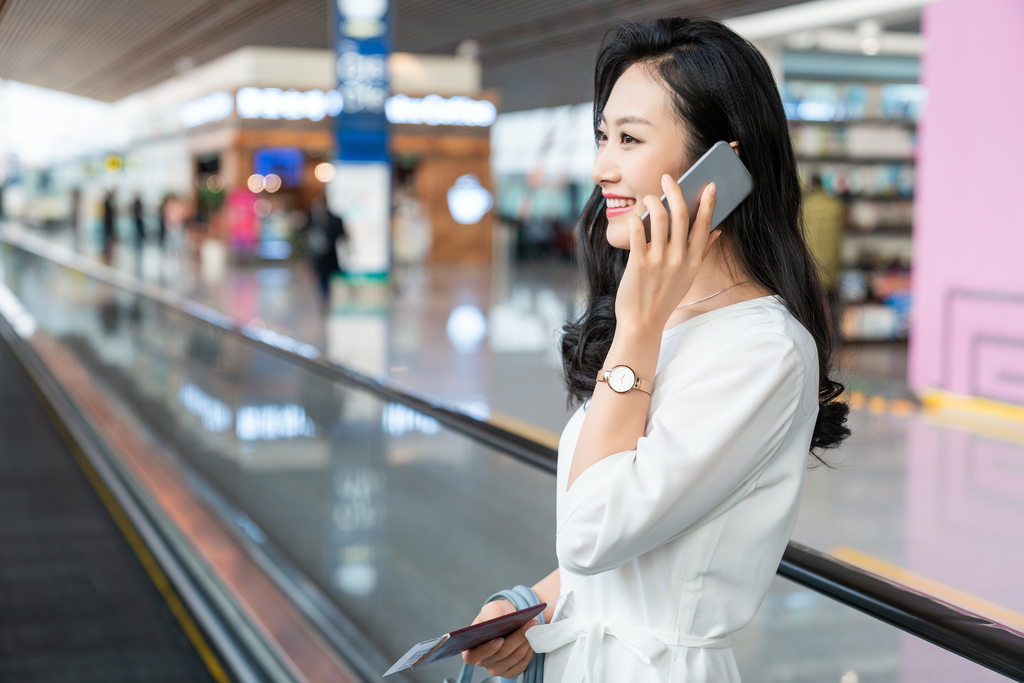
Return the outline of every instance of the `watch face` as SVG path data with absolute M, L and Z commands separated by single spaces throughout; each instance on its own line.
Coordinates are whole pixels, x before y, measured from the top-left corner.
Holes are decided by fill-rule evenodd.
M 625 393 L 632 389 L 635 383 L 635 374 L 628 366 L 617 366 L 610 371 L 608 382 L 610 388 L 619 393 Z

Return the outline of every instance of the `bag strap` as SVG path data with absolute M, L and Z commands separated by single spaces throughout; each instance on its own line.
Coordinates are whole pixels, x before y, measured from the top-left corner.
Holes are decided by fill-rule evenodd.
M 511 589 L 501 591 L 490 596 L 485 604 L 498 600 L 506 600 L 512 603 L 517 611 L 541 604 L 539 598 L 531 588 L 522 585 L 518 585 Z M 541 653 L 534 653 L 531 662 L 521 676 L 523 683 L 543 683 L 543 676 L 545 655 Z M 454 682 L 450 679 L 446 678 L 443 683 L 471 683 L 475 667 L 464 663 L 463 664 L 458 677 Z M 481 683 L 515 683 L 515 679 L 493 676 L 482 679 Z M 544 623 L 543 612 L 536 616 L 540 624 Z

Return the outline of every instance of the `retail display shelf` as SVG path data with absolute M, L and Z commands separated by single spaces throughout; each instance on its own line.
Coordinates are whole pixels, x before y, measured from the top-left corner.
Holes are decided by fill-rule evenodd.
M 914 191 L 917 162 L 918 124 L 926 97 L 924 88 L 916 84 L 794 79 L 785 81 L 780 88 L 802 183 L 808 188 L 819 186 L 834 199 L 818 197 L 808 202 L 807 229 L 822 231 L 820 239 L 832 245 L 839 236 L 839 261 L 827 257 L 825 262 L 840 264 L 835 275 L 841 307 L 839 313 L 840 336 L 847 341 L 888 341 L 906 339 L 911 305 L 910 290 L 913 251 Z

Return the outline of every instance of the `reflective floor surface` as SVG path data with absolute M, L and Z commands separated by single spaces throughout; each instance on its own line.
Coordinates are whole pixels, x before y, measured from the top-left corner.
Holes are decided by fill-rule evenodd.
M 444 633 L 474 615 L 481 601 L 498 587 L 535 581 L 553 568 L 554 491 L 552 478 L 447 431 L 431 419 L 328 381 L 133 296 L 11 248 L 2 249 L 3 280 L 38 320 L 40 332 L 60 341 L 104 388 L 186 464 L 253 520 L 255 529 L 314 581 L 389 659 L 428 636 Z M 898 374 L 906 365 L 901 347 L 869 347 L 844 353 L 844 370 L 851 388 L 863 393 L 863 406 L 850 414 L 854 437 L 830 458 L 835 468 L 809 471 L 794 539 L 882 573 L 889 573 L 1024 628 L 1024 443 L 1019 427 L 973 422 L 945 423 L 897 401 L 909 395 Z M 559 431 L 567 416 L 551 335 L 572 308 L 575 277 L 564 264 L 518 265 L 500 273 L 457 267 L 403 272 L 384 300 L 339 300 L 324 314 L 305 269 L 294 263 L 269 284 L 263 268 L 235 267 L 217 280 L 179 277 L 180 290 L 241 319 L 255 319 L 325 349 L 332 359 L 383 375 L 482 415 L 502 413 L 545 430 Z M 738 636 L 736 649 L 742 671 L 750 681 L 987 681 L 1001 678 L 779 578 L 754 622 Z M 494 344 L 495 330 L 533 328 L 517 351 Z M 476 306 L 485 325 L 470 311 L 462 331 L 449 332 L 458 306 Z M 453 667 L 442 664 L 412 675 L 409 680 L 437 681 Z

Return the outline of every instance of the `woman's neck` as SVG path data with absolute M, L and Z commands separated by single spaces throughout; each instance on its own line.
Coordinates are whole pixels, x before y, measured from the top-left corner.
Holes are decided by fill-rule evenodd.
M 731 265 L 727 263 L 723 250 L 715 245 L 703 263 L 690 289 L 679 303 L 682 308 L 677 308 L 667 321 L 664 329 L 668 329 L 700 315 L 723 307 L 772 294 L 755 282 L 746 282 L 752 279 L 747 272 L 733 261 Z

